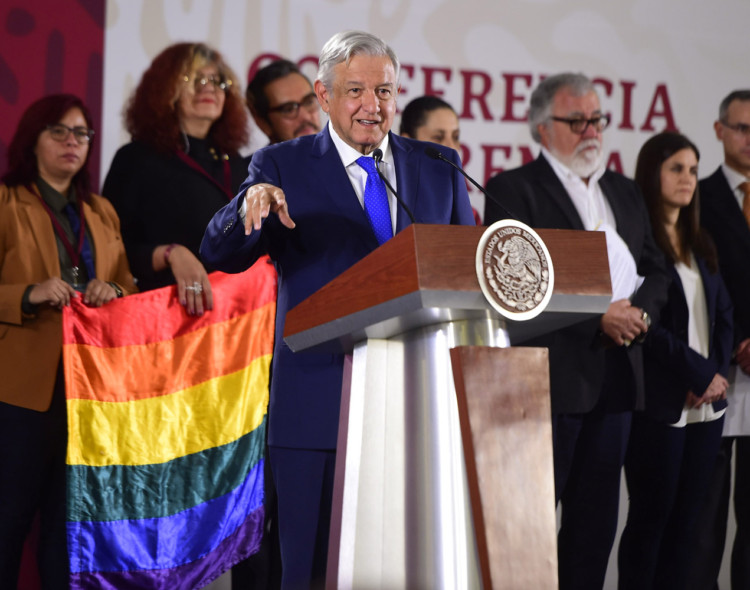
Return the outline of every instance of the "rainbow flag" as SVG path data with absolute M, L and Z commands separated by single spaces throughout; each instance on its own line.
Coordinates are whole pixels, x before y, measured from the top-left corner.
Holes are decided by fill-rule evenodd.
M 268 259 L 263 259 L 243 274 L 211 273 L 215 309 L 199 317 L 189 317 L 175 297 L 175 286 L 130 296 L 93 310 L 76 301 L 63 314 L 65 372 L 69 436 L 67 455 L 68 516 L 67 533 L 72 589 L 199 589 L 257 550 L 264 530 L 263 473 L 269 370 L 274 334 L 276 274 Z

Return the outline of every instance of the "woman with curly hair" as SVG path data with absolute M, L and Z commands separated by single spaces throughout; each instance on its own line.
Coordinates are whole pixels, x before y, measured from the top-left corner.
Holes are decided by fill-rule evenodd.
M 121 219 L 123 235 L 131 267 L 141 290 L 149 290 L 176 283 L 179 300 L 189 314 L 199 315 L 213 306 L 213 297 L 207 270 L 198 258 L 198 251 L 205 228 L 213 215 L 233 197 L 246 175 L 246 165 L 238 151 L 248 140 L 247 114 L 236 77 L 218 52 L 201 43 L 179 43 L 168 47 L 157 56 L 145 72 L 125 111 L 125 125 L 133 141 L 118 150 L 105 180 L 103 194 L 112 201 Z

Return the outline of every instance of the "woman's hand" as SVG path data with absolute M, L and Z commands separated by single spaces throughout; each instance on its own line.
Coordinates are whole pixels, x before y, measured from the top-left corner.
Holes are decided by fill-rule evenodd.
M 723 376 L 717 373 L 715 374 L 705 392 L 699 397 L 694 395 L 692 391 L 688 392 L 687 401 L 687 405 L 692 408 L 696 408 L 708 403 L 712 403 L 726 398 L 726 393 L 729 383 Z
M 91 307 L 99 307 L 118 297 L 117 293 L 111 285 L 99 279 L 93 279 L 87 284 L 83 299 L 84 303 Z
M 211 286 L 205 268 L 190 250 L 183 246 L 175 245 L 169 254 L 168 262 L 177 284 L 179 301 L 190 315 L 202 315 L 204 311 L 213 309 L 213 298 Z
M 29 293 L 29 302 L 34 305 L 47 304 L 61 310 L 64 306 L 70 305 L 70 299 L 78 296 L 77 292 L 67 283 L 58 277 L 53 277 L 34 286 Z

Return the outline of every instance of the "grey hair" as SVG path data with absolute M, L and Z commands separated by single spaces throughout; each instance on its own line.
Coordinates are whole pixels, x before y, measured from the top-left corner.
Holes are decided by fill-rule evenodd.
M 746 90 L 734 90 L 721 101 L 719 108 L 719 121 L 727 123 L 728 110 L 731 103 L 736 100 L 743 101 L 750 101 L 750 90 L 744 89 Z
M 327 90 L 331 91 L 334 77 L 333 68 L 344 61 L 348 64 L 352 57 L 359 55 L 376 56 L 387 56 L 393 64 L 397 83 L 399 78 L 400 68 L 400 63 L 394 51 L 380 38 L 367 32 L 357 31 L 343 31 L 330 38 L 322 48 L 319 58 L 319 66 L 317 78 L 324 85 Z
M 578 97 L 587 94 L 595 89 L 590 79 L 582 74 L 566 72 L 548 77 L 542 80 L 532 93 L 529 107 L 528 122 L 532 138 L 538 143 L 542 141 L 538 129 L 538 125 L 546 123 L 551 115 L 552 104 L 557 93 L 564 88 L 569 89 L 574 96 Z

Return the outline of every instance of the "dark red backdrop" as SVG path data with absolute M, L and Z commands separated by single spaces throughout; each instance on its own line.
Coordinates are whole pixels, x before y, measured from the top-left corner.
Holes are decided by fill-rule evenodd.
M 21 114 L 35 100 L 45 95 L 63 92 L 75 94 L 82 98 L 91 111 L 96 129 L 101 129 L 105 0 L 3 0 L 0 6 L 0 175 L 7 169 L 7 149 Z M 34 534 L 25 556 L 19 588 L 34 590 L 39 588 L 33 558 Z M 94 141 L 90 164 L 94 189 L 99 186 L 99 143 Z
M 81 97 L 90 109 L 97 129 L 101 129 L 105 0 L 3 0 L 0 7 L 0 174 L 7 169 L 7 148 L 21 114 L 30 103 L 44 95 L 63 92 L 73 93 Z M 90 166 L 95 189 L 99 184 L 99 143 L 94 141 Z

